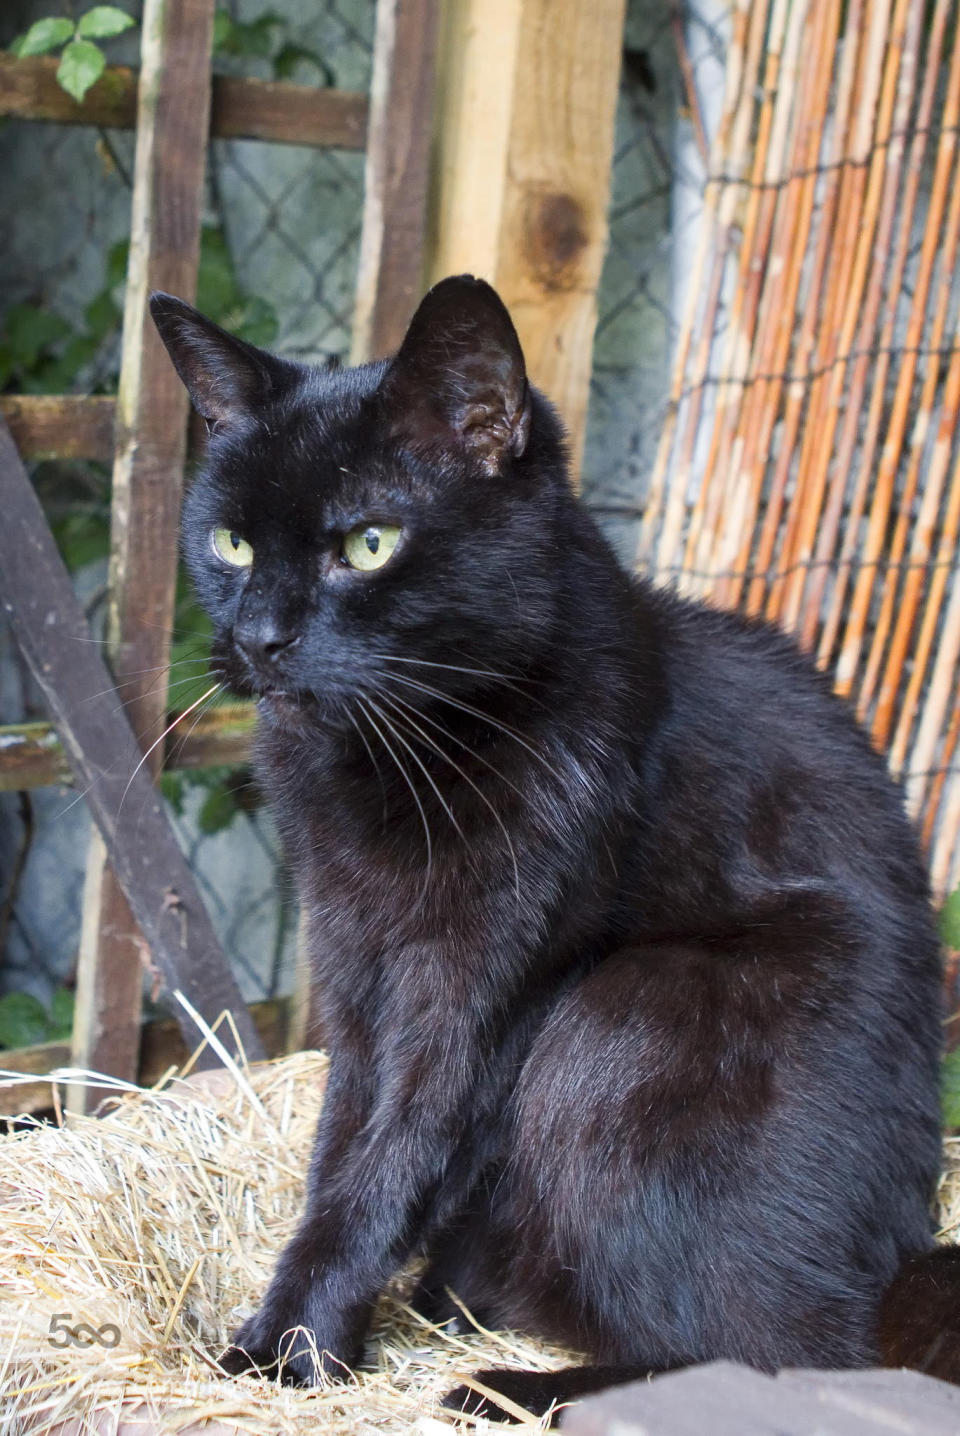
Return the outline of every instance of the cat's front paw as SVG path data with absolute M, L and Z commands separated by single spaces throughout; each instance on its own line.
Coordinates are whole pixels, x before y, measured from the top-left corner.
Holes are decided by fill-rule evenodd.
M 261 1310 L 243 1324 L 224 1353 L 217 1358 L 220 1368 L 229 1375 L 258 1375 L 279 1380 L 286 1385 L 313 1386 L 320 1384 L 325 1377 L 340 1380 L 348 1378 L 360 1355 L 358 1343 L 323 1336 L 318 1326 L 307 1318 L 284 1320 L 279 1319 L 266 1310 Z

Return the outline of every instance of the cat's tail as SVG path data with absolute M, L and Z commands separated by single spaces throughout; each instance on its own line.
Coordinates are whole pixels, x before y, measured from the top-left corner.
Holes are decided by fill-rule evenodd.
M 878 1337 L 882 1365 L 890 1367 L 906 1367 L 960 1385 L 960 1246 L 942 1246 L 907 1260 L 882 1298 L 879 1316 Z

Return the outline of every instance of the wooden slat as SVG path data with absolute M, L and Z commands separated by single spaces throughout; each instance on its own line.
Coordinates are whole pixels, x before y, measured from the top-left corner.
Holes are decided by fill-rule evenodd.
M 214 77 L 209 133 L 220 138 L 251 138 L 281 143 L 358 150 L 365 146 L 369 99 L 364 93 L 315 88 L 286 82 L 268 82 L 250 78 Z M 56 82 L 57 59 L 44 56 L 19 59 L 0 51 L 0 116 L 67 124 L 126 129 L 135 127 L 138 71 L 122 66 L 108 66 L 100 80 L 90 89 L 81 104 L 73 100 Z
M 37 1074 L 38 1080 L 32 1083 L 7 1083 L 0 1080 L 0 1119 L 47 1110 L 51 1107 L 51 1083 L 41 1075 L 71 1065 L 70 1043 L 53 1041 L 11 1050 L 0 1050 L 0 1069 L 24 1075 Z M 181 1066 L 198 1043 L 188 1048 L 176 1022 L 170 1019 L 159 1019 L 144 1025 L 141 1036 L 140 1058 L 137 1081 L 141 1086 L 151 1086 L 161 1079 L 172 1065 Z M 289 1018 L 289 998 L 275 998 L 249 1005 L 249 1014 L 268 1058 L 280 1057 L 286 1049 Z
M 8 424 L 22 457 L 29 460 L 48 459 L 82 459 L 111 463 L 114 456 L 114 429 L 116 401 L 113 396 L 89 395 L 2 395 L 0 399 L 0 412 Z M 200 416 L 191 411 L 188 423 L 188 451 L 193 457 L 203 453 L 206 439 L 206 429 Z
M 570 432 L 576 467 L 582 450 L 596 316 L 596 293 L 606 246 L 609 185 L 624 16 L 624 0 L 454 0 L 446 7 L 436 124 L 439 171 L 430 270 L 432 280 L 467 270 L 493 283 L 510 310 L 526 353 L 531 379 L 555 401 Z
M 34 722 L 14 725 L 0 729 L 0 791 L 15 791 L 71 782 L 72 776 L 65 753 L 53 727 L 47 723 Z
M 184 0 L 174 7 L 161 0 L 147 0 L 143 11 L 134 180 L 121 366 L 116 411 L 108 638 L 114 672 L 123 689 L 130 725 L 145 746 L 161 733 L 167 704 L 158 676 L 168 660 L 175 596 L 181 483 L 185 454 L 188 399 L 150 320 L 147 302 L 150 290 L 164 289 L 189 299 L 195 296 L 210 108 L 210 72 L 214 0 Z M 94 835 L 89 855 L 79 958 L 73 1054 L 76 1064 L 131 1080 L 136 1072 L 143 982 L 136 957 L 141 942 L 118 882 L 108 867 L 105 844 Z M 95 1092 L 72 1092 L 70 1104 L 96 1101 Z M 159 752 L 148 763 L 148 772 L 158 772 Z
M 0 397 L 0 410 L 23 458 L 32 460 L 50 458 L 98 460 L 105 462 L 112 460 L 114 448 L 113 438 L 115 402 L 112 396 L 5 396 Z
M 248 759 L 256 720 L 253 706 L 244 702 L 214 708 L 185 722 L 186 734 L 182 739 L 175 728 L 166 742 L 163 766 L 165 770 L 193 769 L 241 763 Z M 72 776 L 66 755 L 52 725 L 41 721 L 0 727 L 0 791 L 15 791 L 72 783 Z M 176 721 L 178 714 L 167 714 L 171 727 Z
M 366 142 L 369 100 L 365 93 L 323 89 L 283 82 L 271 82 L 249 78 L 214 77 L 210 134 L 219 138 L 256 139 L 279 143 L 362 151 Z
M 91 641 L 82 609 L 6 425 L 0 419 L 0 490 L 3 496 L 4 522 L 0 526 L 0 602 L 58 731 L 73 769 L 148 944 L 154 972 L 165 990 L 180 988 L 207 1022 L 215 1021 L 225 1008 L 231 1011 L 248 1055 L 259 1058 L 262 1049 L 157 792 L 146 768 L 98 646 Z M 176 1014 L 189 1045 L 197 1036 L 186 1014 Z M 140 981 L 141 950 L 134 945 L 129 957 Z
M 351 360 L 356 363 L 396 351 L 422 292 L 431 138 L 438 0 L 378 0 L 371 97 L 371 110 L 365 172 L 365 194 Z

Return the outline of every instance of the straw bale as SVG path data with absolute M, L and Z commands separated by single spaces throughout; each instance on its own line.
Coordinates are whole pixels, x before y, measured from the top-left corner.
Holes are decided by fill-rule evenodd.
M 515 1335 L 440 1330 L 413 1313 L 403 1300 L 410 1279 L 396 1281 L 379 1304 L 363 1371 L 323 1390 L 303 1391 L 264 1380 L 222 1377 L 212 1362 L 240 1321 L 251 1313 L 301 1209 L 304 1175 L 326 1076 L 326 1057 L 307 1052 L 240 1071 L 171 1078 L 153 1090 L 127 1090 L 99 1117 L 70 1116 L 65 1126 L 37 1125 L 5 1135 L 0 1194 L 0 1430 L 13 1436 L 28 1432 L 60 1436 L 238 1435 L 242 1433 L 352 1433 L 414 1431 L 423 1435 L 490 1426 L 485 1420 L 456 1419 L 438 1405 L 441 1395 L 479 1366 L 499 1365 L 550 1368 L 570 1358 Z M 51 1345 L 51 1321 L 58 1316 L 72 1330 L 85 1321 L 114 1344 L 75 1345 L 54 1321 L 54 1338 L 70 1344 Z
M 271 1432 L 279 1435 L 411 1432 L 432 1436 L 458 1429 L 494 1430 L 485 1419 L 456 1418 L 438 1405 L 443 1393 L 479 1367 L 494 1365 L 552 1368 L 571 1356 L 512 1333 L 440 1330 L 411 1311 L 403 1299 L 411 1278 L 398 1278 L 379 1304 L 363 1371 L 314 1392 L 218 1374 L 213 1360 L 239 1322 L 253 1310 L 278 1252 L 295 1226 L 302 1203 L 304 1176 L 328 1067 L 324 1055 L 308 1051 L 243 1070 L 170 1078 L 153 1090 L 126 1090 L 101 1117 L 71 1116 L 65 1126 L 35 1124 L 0 1138 L 5 1156 L 0 1184 L 0 1432 L 72 1436 L 227 1436 Z M 960 1137 L 947 1140 L 938 1209 L 942 1239 L 960 1242 Z M 59 1315 L 66 1325 L 116 1326 L 117 1345 L 51 1346 L 51 1320 Z

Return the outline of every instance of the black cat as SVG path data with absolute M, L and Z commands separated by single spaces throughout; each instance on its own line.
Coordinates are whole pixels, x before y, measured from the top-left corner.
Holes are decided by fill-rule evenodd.
M 258 766 L 300 885 L 331 1067 L 300 1230 L 283 1253 L 263 1303 L 222 1361 L 229 1371 L 282 1362 L 287 1379 L 316 1379 L 305 1327 L 326 1369 L 359 1361 L 373 1303 L 389 1277 L 416 1252 L 428 1258 L 416 1300 L 437 1319 L 452 1314 L 447 1286 L 487 1323 L 513 1327 L 583 1350 L 597 1365 L 554 1374 L 482 1372 L 481 1379 L 532 1410 L 629 1376 L 726 1356 L 770 1371 L 785 1365 L 840 1367 L 930 1356 L 929 1325 L 902 1332 L 946 1268 L 931 1257 L 930 1203 L 938 1167 L 939 960 L 923 868 L 896 789 L 847 710 L 787 638 L 765 626 L 688 603 L 626 575 L 569 486 L 562 428 L 548 402 L 527 384 L 520 346 L 504 306 L 485 283 L 459 276 L 427 294 L 395 359 L 336 372 L 302 367 L 238 342 L 174 297 L 153 297 L 157 327 L 211 434 L 207 463 L 185 500 L 186 561 L 216 630 L 216 661 L 235 690 L 259 698 Z M 903 1267 L 887 1310 L 881 1351 L 880 1299 Z

